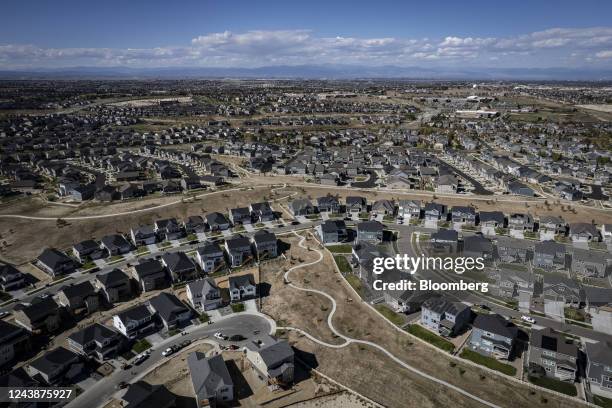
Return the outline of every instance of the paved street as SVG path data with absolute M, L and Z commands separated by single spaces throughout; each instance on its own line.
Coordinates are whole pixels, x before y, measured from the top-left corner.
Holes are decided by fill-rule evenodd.
M 275 329 L 269 320 L 258 313 L 245 312 L 227 316 L 212 324 L 202 324 L 196 327 L 186 328 L 187 336 L 178 335 L 164 340 L 153 347 L 150 357 L 139 365 L 126 370 L 117 369 L 113 374 L 99 381 L 71 402 L 66 406 L 75 408 L 86 407 L 96 407 L 105 404 L 117 391 L 117 385 L 122 382 L 132 382 L 137 380 L 163 360 L 167 358 L 160 354 L 167 348 L 187 340 L 195 341 L 206 339 L 223 344 L 236 344 L 242 347 L 247 341 L 251 341 L 264 334 L 272 333 Z M 213 335 L 217 331 L 229 336 L 240 334 L 248 339 L 242 342 L 226 342 L 217 340 Z M 260 333 L 255 335 L 255 330 Z

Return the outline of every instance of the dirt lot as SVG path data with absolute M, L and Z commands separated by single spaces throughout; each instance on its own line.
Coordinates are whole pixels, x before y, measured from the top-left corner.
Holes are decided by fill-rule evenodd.
M 332 267 L 332 258 L 326 253 L 324 262 L 308 268 L 297 269 L 292 275 L 292 281 L 297 284 L 322 290 L 333 295 L 337 301 L 337 310 L 333 324 L 343 333 L 351 337 L 372 341 L 384 347 L 406 362 L 426 372 L 456 385 L 472 393 L 499 405 L 511 407 L 538 406 L 552 406 L 567 407 L 575 405 L 551 395 L 531 391 L 525 387 L 503 378 L 453 360 L 447 355 L 431 348 L 396 330 L 373 311 L 360 301 L 347 302 L 347 298 L 355 297 Z M 366 396 L 386 406 L 394 407 L 417 406 L 421 407 L 448 406 L 459 406 L 472 407 L 477 405 L 474 401 L 420 377 L 402 368 L 377 351 L 366 346 L 354 345 L 340 349 L 333 349 L 318 345 L 304 337 L 290 332 L 289 337 L 298 349 L 314 354 L 318 370 L 343 384 L 357 390 Z M 286 320 L 287 324 L 310 331 L 308 327 L 318 323 L 318 319 L 325 318 L 328 314 L 313 306 L 310 298 L 305 293 L 285 286 L 274 286 L 263 312 L 272 313 L 273 318 Z M 293 245 L 292 254 L 306 260 L 317 257 Z M 286 311 L 299 306 L 300 302 L 306 305 L 312 316 Z M 274 303 L 285 304 L 288 299 L 292 299 L 291 307 L 275 308 Z M 405 393 L 397 392 L 398 388 L 411 391 Z M 318 337 L 322 328 L 312 334 Z M 313 239 L 309 245 L 316 245 Z
M 338 387 L 317 376 L 310 376 L 298 367 L 297 370 L 301 370 L 300 380 L 290 389 L 271 392 L 257 380 L 240 352 L 223 352 L 223 356 L 234 382 L 234 390 L 237 406 L 254 408 L 264 405 L 271 408 L 279 408 L 318 397 L 338 393 Z M 179 408 L 184 407 L 192 407 L 194 395 L 186 359 L 191 352 L 197 351 L 205 353 L 208 357 L 214 353 L 218 353 L 218 349 L 213 349 L 213 345 L 200 343 L 187 348 L 155 369 L 145 376 L 144 380 L 152 384 L 163 384 L 172 392 L 177 395 Z
M 191 215 L 204 215 L 205 213 L 217 211 L 226 212 L 231 208 L 280 196 L 281 193 L 287 195 L 282 190 L 276 194 L 272 193 L 269 187 L 264 187 L 254 190 L 248 190 L 227 193 L 223 192 L 154 210 L 113 217 L 66 221 L 67 225 L 61 226 L 54 220 L 36 220 L 0 218 L 0 241 L 6 241 L 6 245 L 0 248 L 0 259 L 20 265 L 38 256 L 43 248 L 50 246 L 65 249 L 83 240 L 93 238 L 99 239 L 108 234 L 129 232 L 130 228 L 145 224 L 150 224 L 157 219 L 175 217 L 181 220 Z M 97 204 L 87 204 L 78 208 L 44 205 L 38 200 L 32 199 L 1 208 L 0 212 L 33 216 L 52 217 L 69 217 L 119 213 L 143 209 L 180 200 L 180 196 L 157 198 L 105 205 Z

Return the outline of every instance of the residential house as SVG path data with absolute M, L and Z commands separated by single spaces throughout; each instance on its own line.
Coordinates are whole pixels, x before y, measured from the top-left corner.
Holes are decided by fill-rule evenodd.
M 136 247 L 147 245 L 155 244 L 157 241 L 157 237 L 154 226 L 147 225 L 143 225 L 136 228 L 132 228 L 130 231 L 131 240 Z
M 223 301 L 220 289 L 212 278 L 206 278 L 190 282 L 186 287 L 186 292 L 188 300 L 195 309 L 204 311 L 216 309 L 223 305 Z
M 604 253 L 600 252 L 580 249 L 577 248 L 573 250 L 571 268 L 573 273 L 587 277 L 604 278 L 607 276 L 611 258 Z
M 56 296 L 57 298 L 57 302 L 72 314 L 74 315 L 91 314 L 99 309 L 99 297 L 95 288 L 90 281 L 85 281 L 77 284 L 71 284 L 62 288 Z
M 367 203 L 366 198 L 358 196 L 347 196 L 345 200 L 345 206 L 347 214 L 359 214 L 367 211 Z
M 205 218 L 210 230 L 213 231 L 221 231 L 226 230 L 230 228 L 230 222 L 224 214 L 217 212 L 206 214 Z
M 265 222 L 272 221 L 276 218 L 274 212 L 270 206 L 269 202 L 261 202 L 259 203 L 250 204 L 249 208 L 254 219 L 258 222 Z
M 99 323 L 95 323 L 73 333 L 68 337 L 67 341 L 69 348 L 79 353 L 88 357 L 92 356 L 101 362 L 115 357 L 121 353 L 125 346 L 124 337 L 118 332 L 106 326 Z
M 30 340 L 31 334 L 22 327 L 0 319 L 0 367 L 5 367 L 7 364 L 12 362 L 16 357 L 29 350 L 31 346 Z
M 13 266 L 9 264 L 0 264 L 0 290 L 7 292 L 16 290 L 21 288 L 26 285 L 26 275 Z
M 535 244 L 532 263 L 535 268 L 541 268 L 547 270 L 559 270 L 565 268 L 566 260 L 566 249 L 565 245 L 556 242 L 551 240 L 552 241 L 547 241 L 539 242 Z
M 75 257 L 82 263 L 86 262 L 88 260 L 95 260 L 103 258 L 107 255 L 106 251 L 100 248 L 100 244 L 93 240 L 86 240 L 81 242 L 74 245 L 72 249 Z
M 13 313 L 15 322 L 33 333 L 51 333 L 57 330 L 60 326 L 60 310 L 57 304 L 52 297 L 42 299 L 34 299 L 30 305 L 16 308 Z
M 569 234 L 572 242 L 577 243 L 585 243 L 593 241 L 600 241 L 600 237 L 599 232 L 596 225 L 587 223 L 572 223 L 569 227 Z
M 305 216 L 309 215 L 314 214 L 314 207 L 309 199 L 303 198 L 295 199 L 289 203 L 289 210 L 293 216 Z
M 132 295 L 132 291 L 129 277 L 124 272 L 116 268 L 110 271 L 96 275 L 94 282 L 94 286 L 99 290 L 106 301 L 111 304 L 129 299 Z
M 386 200 L 382 199 L 384 200 L 379 200 L 375 201 L 372 205 L 371 212 L 378 215 L 385 216 L 394 216 L 396 212 L 396 207 L 394 202 L 390 200 Z
M 473 325 L 473 329 L 467 345 L 470 349 L 483 355 L 500 359 L 509 359 L 512 357 L 518 333 L 517 327 L 511 322 L 499 315 L 495 314 L 489 315 L 478 315 L 474 321 Z
M 154 313 L 145 305 L 137 305 L 119 313 L 113 316 L 113 326 L 126 337 L 131 340 L 139 338 L 156 330 L 157 328 L 154 318 Z
M 207 273 L 211 273 L 215 271 L 225 264 L 224 257 L 224 253 L 217 243 L 208 242 L 203 245 L 196 250 L 196 260 L 203 272 Z
M 315 228 L 320 239 L 322 243 L 326 245 L 331 244 L 335 244 L 346 241 L 348 238 L 348 233 L 347 229 L 346 224 L 343 220 L 326 220 Z
M 183 252 L 181 250 L 176 252 L 168 252 L 162 255 L 161 262 L 166 267 L 170 274 L 171 279 L 173 283 L 194 279 L 197 274 L 196 266 L 192 259 Z
M 244 274 L 246 275 L 232 276 L 229 277 L 229 286 L 230 300 L 233 302 L 248 299 L 254 297 L 256 294 L 256 286 L 254 278 L 252 274 Z
M 588 379 L 591 393 L 606 398 L 612 398 L 612 344 L 609 342 L 596 342 L 598 343 L 585 342 L 585 350 L 587 358 L 586 373 L 586 378 Z
M 473 235 L 464 237 L 463 246 L 463 255 L 467 257 L 479 258 L 483 258 L 484 262 L 489 262 L 493 260 L 494 250 L 492 242 L 488 239 L 480 235 Z
M 445 229 L 441 229 L 431 235 L 429 243 L 431 245 L 431 249 L 435 252 L 452 253 L 457 252 L 459 240 L 459 236 L 457 231 L 453 230 Z
M 157 259 L 146 259 L 135 265 L 133 272 L 133 279 L 137 282 L 142 292 L 147 292 L 153 290 L 162 288 L 166 286 L 168 282 L 167 279 L 167 274 L 163 265 Z
M 533 245 L 530 241 L 501 236 L 496 239 L 497 256 L 500 262 L 505 263 L 518 263 L 525 264 L 529 259 L 533 250 Z
M 433 331 L 444 336 L 454 336 L 460 333 L 468 326 L 471 315 L 471 309 L 466 305 L 460 302 L 454 302 L 442 297 L 432 297 L 422 303 L 421 310 L 421 324 Z
M 278 245 L 276 236 L 274 233 L 263 230 L 259 230 L 252 236 L 254 251 L 259 261 L 266 259 L 278 257 Z
M 79 374 L 83 371 L 84 367 L 79 355 L 63 347 L 59 347 L 45 353 L 40 357 L 31 362 L 26 368 L 29 375 L 35 379 L 39 379 L 48 385 L 75 384 L 64 377 L 72 377 Z
M 158 237 L 162 240 L 176 240 L 181 238 L 185 236 L 185 233 L 179 222 L 174 218 L 164 219 L 155 221 L 154 226 L 154 230 Z
M 160 294 L 150 299 L 149 302 L 150 307 L 160 318 L 165 328 L 169 330 L 184 326 L 188 324 L 192 316 L 191 310 L 182 303 L 175 295 L 165 292 L 161 292 Z
M 121 406 L 125 408 L 149 408 L 153 407 L 158 408 L 171 408 L 176 406 L 176 396 L 172 393 L 163 385 L 152 385 L 144 381 L 137 381 L 137 382 L 129 384 L 126 392 L 120 397 Z
M 340 203 L 337 197 L 328 194 L 328 195 L 317 198 L 317 208 L 319 212 L 338 213 L 340 212 Z
M 218 403 L 226 403 L 234 399 L 234 385 L 225 362 L 220 354 L 207 358 L 204 353 L 196 352 L 191 352 L 187 358 L 187 363 L 190 373 L 193 390 L 196 397 L 196 403 L 198 408 L 213 406 L 217 406 Z
M 250 209 L 247 207 L 240 207 L 238 208 L 234 208 L 230 209 L 230 214 L 229 212 L 231 222 L 235 225 L 239 225 L 250 224 L 252 223 L 252 217 Z
M 476 212 L 473 207 L 465 206 L 453 206 L 451 212 L 451 219 L 454 224 L 459 225 L 474 226 L 476 223 Z
M 441 204 L 431 202 L 426 204 L 424 208 L 424 214 L 425 220 L 432 221 L 446 220 L 447 215 L 445 206 Z
M 528 357 L 528 365 L 530 374 L 536 373 L 560 380 L 574 382 L 577 376 L 579 352 L 577 347 L 572 340 L 566 339 L 566 337 L 550 328 L 543 328 L 531 330 L 530 343 Z
M 252 258 L 252 254 L 251 247 L 249 239 L 240 235 L 238 235 L 231 238 L 225 240 L 225 248 L 229 258 L 230 263 L 230 267 L 239 267 Z
M 384 225 L 377 221 L 365 221 L 357 224 L 357 242 L 381 243 L 384 238 Z
M 194 234 L 201 233 L 205 232 L 206 228 L 206 224 L 203 217 L 198 215 L 190 216 L 184 221 L 183 226 L 187 234 Z
M 421 200 L 399 200 L 398 205 L 398 217 L 405 219 L 413 219 L 411 218 L 419 219 L 421 211 Z
M 264 336 L 264 338 L 247 343 L 246 348 L 246 359 L 250 363 L 254 373 L 261 382 L 267 385 L 275 387 L 290 385 L 294 379 L 294 362 L 295 356 L 292 348 L 285 340 L 278 340 L 270 336 Z
M 60 275 L 68 274 L 74 272 L 77 265 L 74 260 L 58 250 L 53 248 L 47 248 L 41 253 L 37 259 L 36 265 L 44 271 L 54 277 Z
M 132 250 L 132 246 L 128 240 L 126 240 L 124 236 L 119 234 L 114 234 L 105 236 L 101 240 L 101 248 L 106 249 L 111 256 L 116 256 L 122 254 L 128 253 Z
M 565 307 L 569 307 L 578 308 L 582 301 L 581 289 L 578 283 L 574 280 L 558 274 L 547 274 L 543 276 L 542 283 L 542 294 L 546 301 L 561 301 Z

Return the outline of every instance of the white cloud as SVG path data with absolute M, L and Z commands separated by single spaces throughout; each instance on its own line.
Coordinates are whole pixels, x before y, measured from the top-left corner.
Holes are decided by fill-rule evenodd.
M 108 66 L 112 65 L 135 66 L 225 66 L 246 67 L 287 64 L 317 64 L 334 63 L 376 65 L 386 64 L 407 65 L 422 62 L 428 64 L 482 65 L 535 67 L 540 66 L 562 66 L 570 61 L 577 66 L 588 64 L 586 58 L 595 56 L 604 64 L 612 52 L 612 27 L 595 27 L 579 29 L 556 28 L 510 37 L 470 37 L 448 36 L 439 39 L 425 38 L 398 38 L 394 37 L 364 38 L 339 36 L 331 37 L 319 37 L 309 30 L 255 30 L 238 33 L 228 31 L 201 35 L 192 39 L 189 44 L 182 46 L 163 46 L 152 48 L 45 48 L 32 45 L 9 44 L 0 46 L 0 68 L 22 67 L 88 65 Z

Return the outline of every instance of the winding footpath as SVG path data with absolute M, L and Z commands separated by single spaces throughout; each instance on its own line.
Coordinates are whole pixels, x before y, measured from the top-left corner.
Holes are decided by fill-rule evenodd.
M 31 216 L 15 214 L 0 214 L 0 218 L 24 219 L 29 220 L 51 221 L 55 221 L 59 219 L 75 221 L 81 220 L 96 219 L 109 218 L 134 214 L 158 210 L 167 207 L 183 203 L 182 199 L 150 207 L 128 211 L 115 213 L 103 214 L 86 216 L 60 217 L 53 217 Z M 287 184 L 286 183 L 280 186 L 268 185 L 257 185 L 246 187 L 238 187 L 199 194 L 193 197 L 197 199 L 212 195 L 229 192 L 242 191 L 249 189 L 260 188 L 270 188 L 271 191 L 275 191 L 286 188 Z M 280 198 L 271 201 L 277 201 L 289 198 L 298 193 L 296 192 Z
M 284 278 L 288 285 L 297 290 L 308 292 L 316 293 L 329 299 L 332 303 L 332 309 L 327 318 L 327 323 L 330 329 L 335 335 L 344 340 L 343 344 L 330 344 L 316 338 L 301 329 L 288 326 L 276 328 L 281 329 L 298 332 L 314 342 L 320 345 L 331 348 L 338 349 L 345 347 L 351 344 L 363 344 L 375 348 L 400 365 L 404 368 L 422 377 L 453 390 L 488 407 L 497 408 L 501 407 L 468 392 L 452 384 L 428 374 L 406 363 L 381 346 L 376 343 L 368 341 L 351 338 L 340 333 L 334 326 L 332 321 L 336 308 L 336 302 L 334 298 L 325 292 L 318 290 L 299 287 L 291 283 L 289 276 L 291 272 L 297 269 L 314 265 L 322 261 L 324 256 L 321 250 L 314 248 L 320 257 L 316 260 L 311 262 L 301 264 L 294 266 L 285 272 Z M 308 249 L 304 244 L 306 237 L 298 234 L 294 232 L 295 235 L 301 238 L 299 246 L 304 249 Z

